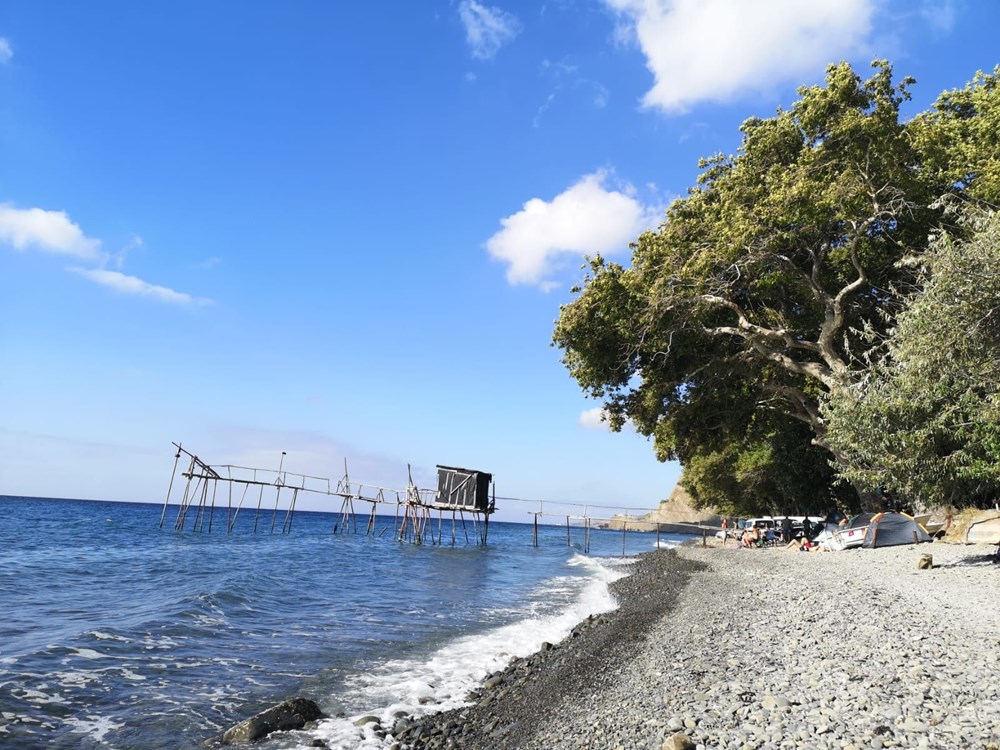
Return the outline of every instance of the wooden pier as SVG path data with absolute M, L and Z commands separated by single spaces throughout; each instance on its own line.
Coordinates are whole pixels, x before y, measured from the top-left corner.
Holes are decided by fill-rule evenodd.
M 539 524 L 565 526 L 565 543 L 589 554 L 593 529 L 621 532 L 621 555 L 626 556 L 627 532 L 647 532 L 656 534 L 656 547 L 660 547 L 660 524 L 640 520 L 647 509 L 496 496 L 492 475 L 485 472 L 437 465 L 438 485 L 435 489 L 416 488 L 408 467 L 408 487 L 398 490 L 351 480 L 345 459 L 343 476 L 338 480 L 284 471 L 285 455 L 282 451 L 277 470 L 228 465 L 210 465 L 178 443 L 172 443 L 176 449 L 174 466 L 160 520 L 161 529 L 165 523 L 176 484 L 180 495 L 173 526 L 176 531 L 212 532 L 216 526 L 224 524 L 226 533 L 233 533 L 240 514 L 253 513 L 252 533 L 291 533 L 298 499 L 303 492 L 331 498 L 334 520 L 331 533 L 387 534 L 388 527 L 376 528 L 379 508 L 392 507 L 394 538 L 419 544 L 485 544 L 496 501 L 528 504 L 533 526 L 532 543 L 539 545 Z M 689 527 L 686 533 L 702 537 L 702 543 L 719 528 L 708 524 L 670 524 Z M 225 510 L 225 518 L 215 522 L 216 513 Z
M 445 544 L 446 515 L 450 517 L 450 543 L 455 544 L 461 535 L 467 543 L 486 544 L 488 535 L 489 518 L 495 509 L 495 494 L 491 496 L 492 474 L 453 467 L 438 466 L 438 488 L 422 489 L 415 487 L 408 466 L 408 486 L 404 489 L 394 489 L 351 481 L 345 460 L 344 475 L 338 480 L 283 471 L 286 452 L 282 452 L 277 470 L 229 465 L 210 465 L 178 443 L 172 443 L 176 449 L 174 466 L 160 519 L 160 528 L 164 527 L 175 483 L 184 482 L 173 527 L 177 531 L 184 531 L 190 518 L 192 531 L 212 533 L 218 503 L 220 515 L 224 502 L 226 534 L 233 532 L 241 512 L 254 512 L 253 532 L 275 533 L 277 520 L 281 515 L 282 523 L 278 533 L 287 534 L 291 532 L 297 502 L 301 492 L 330 497 L 339 506 L 331 533 L 358 533 L 359 527 L 355 504 L 370 504 L 363 532 L 368 535 L 376 534 L 377 509 L 381 506 L 394 507 L 394 536 L 403 542 Z M 224 497 L 219 497 L 220 485 Z

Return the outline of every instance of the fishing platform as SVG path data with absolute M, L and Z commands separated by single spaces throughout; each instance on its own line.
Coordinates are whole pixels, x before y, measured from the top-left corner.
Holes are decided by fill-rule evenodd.
M 331 497 L 340 504 L 332 531 L 336 533 L 358 533 L 358 514 L 354 503 L 370 505 L 364 530 L 367 535 L 376 535 L 377 510 L 381 506 L 395 506 L 393 533 L 401 542 L 442 544 L 445 536 L 446 516 L 450 516 L 451 544 L 455 544 L 461 528 L 466 543 L 470 543 L 469 524 L 472 528 L 471 540 L 483 545 L 487 542 L 490 515 L 495 511 L 495 490 L 491 473 L 457 467 L 437 466 L 437 488 L 421 489 L 414 485 L 409 465 L 407 488 L 395 489 L 351 481 L 345 460 L 343 477 L 338 480 L 283 471 L 284 451 L 277 470 L 240 466 L 229 464 L 211 465 L 178 443 L 172 443 L 176 449 L 174 466 L 160 520 L 160 529 L 164 525 L 182 458 L 187 465 L 179 473 L 183 487 L 174 522 L 175 531 L 184 531 L 190 517 L 192 531 L 212 533 L 217 504 L 225 503 L 225 531 L 232 534 L 243 507 L 253 508 L 253 533 L 260 531 L 262 517 L 268 533 L 275 533 L 278 516 L 282 516 L 281 534 L 290 534 L 298 499 L 302 492 Z M 221 484 L 223 498 L 218 497 Z M 433 523 L 437 512 L 437 528 Z

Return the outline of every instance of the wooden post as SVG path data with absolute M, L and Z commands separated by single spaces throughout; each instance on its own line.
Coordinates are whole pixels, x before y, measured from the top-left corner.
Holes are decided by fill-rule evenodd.
M 279 502 L 281 486 L 279 485 L 276 491 L 276 496 L 274 510 L 272 518 L 272 522 L 270 528 L 270 533 L 273 534 Z
M 622 543 L 622 556 L 624 557 L 626 553 L 626 538 L 627 522 L 623 521 L 623 525 L 622 528 L 623 532 Z
M 160 520 L 159 527 L 162 528 L 164 521 L 175 476 L 180 456 L 181 456 L 181 449 L 179 443 L 177 446 L 178 449 L 175 456 L 175 462 L 168 487 L 168 490 Z
M 282 533 L 290 533 L 292 525 L 292 521 L 294 516 L 294 512 L 299 488 L 293 488 L 293 493 L 291 501 L 283 522 Z
M 703 547 L 707 547 L 707 530 L 703 527 L 702 532 L 703 530 L 703 536 L 702 545 Z
M 209 526 L 208 533 L 211 533 L 213 525 L 214 517 L 214 512 L 216 496 L 218 480 L 214 480 L 213 485 L 211 508 L 209 522 Z
M 568 514 L 566 517 L 567 545 L 568 547 L 571 546 L 570 527 L 570 518 Z
M 533 513 L 534 520 L 533 523 L 533 546 L 538 547 L 538 513 Z
M 659 549 L 660 547 L 660 525 L 658 521 L 655 525 L 656 527 L 656 548 Z
M 261 484 L 260 487 L 257 509 L 255 514 L 254 527 L 254 534 L 257 531 L 258 521 L 262 499 L 263 488 L 263 484 Z

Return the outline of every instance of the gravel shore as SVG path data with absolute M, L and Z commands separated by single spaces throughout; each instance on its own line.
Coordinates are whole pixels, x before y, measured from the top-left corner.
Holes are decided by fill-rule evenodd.
M 843 750 L 886 747 L 1000 750 L 1000 565 L 990 561 L 991 548 L 935 544 L 821 554 L 692 546 L 642 555 L 632 575 L 613 585 L 620 609 L 580 624 L 571 637 L 488 678 L 469 707 L 415 720 L 403 719 L 390 730 L 402 748 L 468 748 L 472 750 L 655 750 L 679 748 Z M 934 568 L 918 571 L 917 560 L 923 553 L 933 555 Z

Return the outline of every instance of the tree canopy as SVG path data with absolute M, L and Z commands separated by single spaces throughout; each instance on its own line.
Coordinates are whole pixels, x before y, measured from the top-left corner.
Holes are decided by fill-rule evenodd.
M 800 88 L 798 101 L 770 118 L 745 121 L 739 153 L 702 159 L 698 184 L 670 206 L 662 226 L 637 238 L 629 267 L 595 257 L 574 300 L 562 307 L 552 340 L 563 350 L 563 362 L 586 393 L 603 401 L 613 429 L 630 422 L 640 434 L 651 436 L 659 459 L 679 459 L 685 468 L 684 481 L 696 502 L 742 512 L 858 504 L 858 497 L 837 482 L 837 473 L 859 482 L 871 475 L 846 471 L 852 457 L 841 440 L 831 440 L 821 401 L 853 388 L 889 353 L 883 341 L 895 328 L 894 319 L 925 277 L 918 264 L 903 262 L 923 254 L 932 231 L 957 227 L 938 199 L 947 194 L 988 201 L 996 196 L 998 150 L 983 158 L 966 159 L 985 132 L 980 118 L 992 117 L 996 143 L 996 76 L 980 76 L 966 89 L 942 95 L 932 111 L 907 124 L 899 116 L 912 79 L 894 83 L 890 64 L 877 60 L 873 75 L 864 81 L 846 62 L 829 67 L 824 85 Z
M 1000 314 L 1000 213 L 975 216 L 968 240 L 941 235 L 921 261 L 927 272 L 927 282 L 897 319 L 897 326 L 887 342 L 888 355 L 855 386 L 830 395 L 826 407 L 831 439 L 847 456 L 843 474 L 859 482 L 882 485 L 889 491 L 917 505 L 973 505 L 994 500 L 1000 490 Z

